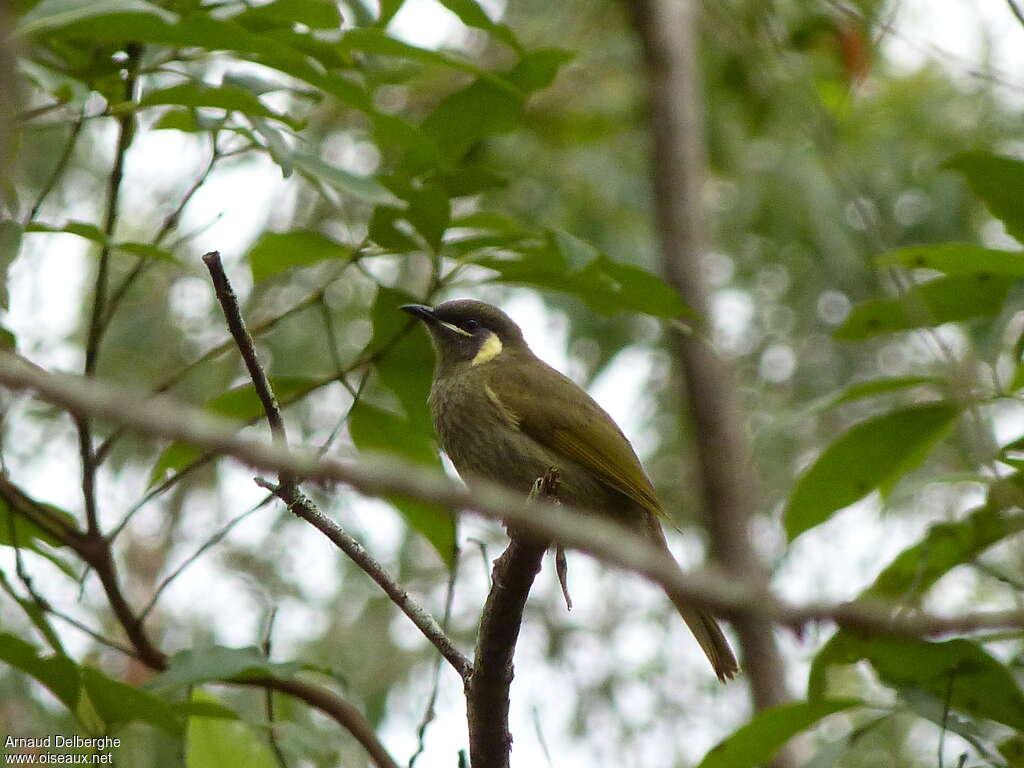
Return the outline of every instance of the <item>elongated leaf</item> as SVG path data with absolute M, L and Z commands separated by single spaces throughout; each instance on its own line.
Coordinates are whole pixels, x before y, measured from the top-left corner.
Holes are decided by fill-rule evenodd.
M 875 396 L 917 387 L 927 384 L 940 384 L 940 380 L 934 377 L 922 376 L 905 376 L 903 377 L 881 378 L 857 383 L 850 386 L 828 403 L 828 407 L 833 407 L 840 404 Z
M 938 523 L 930 527 L 922 540 L 902 551 L 879 575 L 871 586 L 862 595 L 868 597 L 898 599 L 902 602 L 916 602 L 944 575 L 958 565 L 970 561 L 1001 540 L 1024 529 L 1024 515 L 1008 513 L 996 507 L 986 505 L 974 510 L 964 520 Z
M 233 85 L 212 86 L 204 83 L 190 82 L 148 92 L 139 101 L 137 107 L 142 108 L 163 105 L 171 105 L 195 108 L 206 107 L 240 112 L 247 115 L 274 119 L 283 122 L 296 129 L 301 127 L 301 121 L 295 119 L 286 114 L 276 112 L 268 107 L 255 95 L 247 89 Z
M 273 2 L 258 6 L 247 8 L 244 13 L 252 18 L 275 22 L 290 28 L 297 23 L 316 29 L 335 29 L 341 26 L 342 20 L 337 3 L 332 0 L 273 0 Z
M 550 229 L 547 233 L 546 245 L 511 257 L 485 256 L 474 258 L 475 263 L 493 270 L 499 274 L 495 281 L 506 283 L 528 285 L 571 294 L 577 297 L 593 310 L 605 314 L 629 311 L 641 312 L 655 316 L 672 318 L 691 314 L 677 292 L 656 276 L 638 267 L 614 261 L 588 244 L 564 232 Z
M 459 160 L 478 142 L 488 137 L 513 131 L 521 124 L 524 113 L 523 97 L 488 80 L 479 79 L 468 86 L 445 97 L 424 121 L 421 127 L 424 133 L 435 142 L 444 156 L 450 160 Z
M 169 703 L 150 692 L 108 677 L 100 671 L 85 665 L 81 670 L 83 685 L 96 711 L 105 723 L 112 724 L 136 721 L 143 721 L 175 735 L 181 735 L 184 730 L 184 720 Z
M 15 635 L 0 632 L 0 661 L 20 670 L 35 679 L 51 691 L 70 711 L 74 712 L 79 698 L 80 683 L 78 666 L 68 656 L 58 655 L 46 657 L 41 656 L 36 648 Z
M 150 14 L 169 22 L 175 21 L 177 16 L 155 4 L 141 0 L 42 0 L 20 18 L 14 32 L 16 36 L 28 35 L 63 26 L 88 18 L 118 12 Z
M 697 768 L 753 768 L 767 764 L 778 750 L 793 736 L 811 727 L 829 715 L 859 707 L 863 703 L 854 699 L 840 699 L 797 702 L 771 707 L 760 712 L 750 721 L 709 751 Z
M 832 333 L 837 340 L 860 340 L 874 335 L 937 325 L 998 313 L 1013 282 L 1011 278 L 971 275 L 938 278 L 915 286 L 902 298 L 869 300 L 855 307 L 844 324 Z
M 512 31 L 506 25 L 494 22 L 476 0 L 439 0 L 439 2 L 458 16 L 462 23 L 469 27 L 479 29 L 486 32 L 515 50 L 521 51 L 522 47 Z
M 1017 159 L 978 151 L 956 154 L 946 165 L 963 174 L 974 192 L 983 199 L 994 216 L 1002 220 L 1008 232 L 1019 240 L 1024 241 L 1024 210 L 1020 202 L 1024 197 L 1024 161 Z
M 303 53 L 266 35 L 256 34 L 230 20 L 218 19 L 205 12 L 194 12 L 175 22 L 151 15 L 136 13 L 111 13 L 95 16 L 61 27 L 58 34 L 69 37 L 116 42 L 128 39 L 171 46 L 231 51 L 238 55 L 290 75 L 331 95 L 347 105 L 370 114 L 376 114 L 369 94 L 360 86 L 345 78 L 327 74 L 309 61 Z M 415 130 L 406 124 L 408 131 Z
M 271 276 L 292 268 L 307 266 L 328 259 L 349 258 L 353 250 L 348 246 L 320 233 L 307 230 L 293 230 L 279 233 L 270 232 L 263 234 L 248 252 L 247 257 L 250 263 L 254 282 L 258 283 Z
M 62 527 L 77 529 L 77 523 L 74 517 L 64 510 L 51 504 L 34 500 L 18 487 L 5 478 L 0 477 L 0 545 L 13 545 L 16 537 L 18 546 L 36 550 L 37 542 L 43 542 L 52 547 L 59 548 L 63 546 L 62 540 L 50 531 Z
M 239 720 L 228 720 L 223 718 L 194 715 L 188 719 L 185 755 L 185 768 L 224 768 L 228 766 L 244 766 L 248 768 L 278 768 L 278 763 L 269 747 L 247 723 Z M 193 705 L 222 706 L 216 698 L 200 690 L 194 690 L 190 701 Z
M 401 208 L 406 205 L 374 177 L 366 176 L 359 176 L 332 165 L 311 154 L 299 151 L 292 152 L 291 158 L 296 168 L 314 177 L 345 194 L 374 205 L 389 205 Z
M 255 646 L 236 648 L 213 646 L 210 647 L 186 649 L 175 654 L 170 658 L 167 669 L 146 683 L 146 689 L 160 690 L 194 685 L 215 680 L 238 680 L 261 676 L 290 677 L 302 666 L 295 663 L 273 663 Z
M 926 268 L 942 272 L 948 275 L 1024 277 L 1024 252 L 985 248 L 979 245 L 958 243 L 937 244 L 907 247 L 881 254 L 874 258 L 876 266 L 882 267 L 899 266 L 909 268 Z
M 825 695 L 827 684 L 827 671 L 831 666 L 852 664 L 867 659 L 884 683 L 898 690 L 920 689 L 942 701 L 949 700 L 951 707 L 971 715 L 1002 723 L 1019 731 L 1024 729 L 1024 695 L 1008 670 L 978 645 L 968 640 L 956 639 L 943 642 L 930 642 L 913 638 L 880 636 L 856 636 L 846 630 L 835 634 L 818 653 L 812 665 L 808 691 L 808 699 L 818 699 Z
M 790 542 L 805 531 L 828 520 L 834 512 L 853 503 L 875 489 L 892 483 L 923 460 L 933 446 L 951 426 L 958 413 L 957 406 L 945 403 L 936 403 L 899 410 L 856 425 L 828 447 L 797 482 L 784 514 L 785 527 Z
M 517 93 L 515 87 L 498 76 L 492 75 L 471 62 L 431 49 L 424 48 L 393 38 L 377 28 L 356 28 L 347 31 L 341 43 L 342 49 L 398 58 L 464 71 L 479 77 L 492 78 L 496 85 L 510 89 L 513 93 Z

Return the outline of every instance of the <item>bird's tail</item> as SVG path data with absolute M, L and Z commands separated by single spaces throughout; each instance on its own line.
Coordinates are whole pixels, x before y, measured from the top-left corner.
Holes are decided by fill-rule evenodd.
M 706 609 L 693 606 L 670 596 L 678 612 L 694 636 L 709 660 L 718 679 L 723 683 L 731 679 L 741 670 L 729 643 L 715 617 Z M 645 517 L 644 530 L 649 537 L 671 555 L 660 523 L 652 514 Z
M 673 603 L 708 658 L 718 679 L 722 682 L 732 679 L 739 670 L 739 666 L 728 641 L 714 616 L 705 609 L 692 606 L 673 598 Z

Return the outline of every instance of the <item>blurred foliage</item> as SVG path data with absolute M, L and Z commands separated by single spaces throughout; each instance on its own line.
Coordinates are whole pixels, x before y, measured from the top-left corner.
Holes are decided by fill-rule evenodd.
M 295 441 L 347 456 L 383 451 L 441 468 L 425 404 L 432 352 L 397 306 L 467 293 L 501 301 L 525 286 L 564 322 L 574 375 L 588 384 L 616 368 L 620 353 L 641 350 L 652 362 L 645 462 L 679 526 L 698 520 L 687 425 L 665 341 L 671 328 L 695 319 L 660 278 L 651 215 L 644 77 L 627 5 L 607 0 L 511 3 L 498 23 L 474 0 L 442 1 L 463 27 L 436 50 L 397 38 L 390 23 L 402 1 L 272 0 L 265 2 L 14 0 L 21 113 L 1 190 L 0 298 L 11 319 L 70 301 L 71 323 L 44 316 L 0 330 L 2 343 L 47 366 L 80 370 L 91 327 L 99 329 L 98 375 L 181 397 L 248 429 L 261 416 L 196 257 L 197 241 L 218 216 L 204 189 L 256 167 L 276 190 L 250 244 L 222 244 Z M 919 519 L 924 535 L 882 569 L 865 595 L 926 606 L 947 573 L 970 571 L 976 578 L 966 608 L 1020 601 L 1021 441 L 1002 437 L 1024 381 L 1022 220 L 1019 106 L 983 78 L 956 82 L 938 66 L 898 70 L 884 56 L 890 8 L 873 0 L 850 3 L 729 0 L 704 4 L 700 13 L 706 150 L 707 276 L 715 293 L 711 340 L 735 365 L 748 414 L 764 523 L 779 534 L 763 548 L 776 568 L 793 552 L 784 541 L 819 530 L 840 510 L 878 490 L 888 511 Z M 173 662 L 160 677 L 87 635 L 68 642 L 54 603 L 106 636 L 121 637 L 93 578 L 85 577 L 53 533 L 18 512 L 29 508 L 57 524 L 82 525 L 82 507 L 58 487 L 78 483 L 73 434 L 57 410 L 6 399 L 0 545 L 19 557 L 0 577 L 0 717 L 12 734 L 115 733 L 126 741 L 115 759 L 127 765 L 277 764 L 275 750 L 302 765 L 365 764 L 356 742 L 293 700 L 275 695 L 273 724 L 259 695 L 207 684 L 265 673 L 300 676 L 338 687 L 376 726 L 413 735 L 429 689 L 435 655 L 365 578 L 284 511 L 240 504 L 230 466 L 182 444 L 157 444 L 104 427 L 98 434 L 103 527 L 117 531 L 118 570 L 138 606 L 155 597 L 146 625 Z M 795 733 L 816 766 L 926 765 L 947 735 L 975 763 L 1018 766 L 1024 701 L 1020 688 L 1020 632 L 939 642 L 860 636 L 841 630 L 813 658 L 806 700 L 759 713 L 704 756 L 702 765 L 756 766 Z M 683 765 L 701 760 L 675 738 L 680 721 L 721 736 L 742 719 L 714 722 L 737 701 L 677 672 L 662 640 L 644 660 L 593 666 L 591 656 L 635 625 L 662 634 L 662 609 L 637 608 L 632 586 L 590 571 L 604 600 L 587 628 L 565 620 L 554 593 L 537 595 L 527 620 L 542 630 L 546 672 L 573 685 L 567 734 L 592 764 Z M 458 579 L 449 632 L 471 648 L 482 588 L 474 547 L 446 511 L 405 499 L 359 503 L 344 488 L 310 490 L 440 615 L 449 575 Z M 210 583 L 184 596 L 164 582 L 195 553 Z M 153 146 L 182 148 L 171 179 L 146 172 Z M 52 254 L 86 254 L 84 281 L 68 257 L 69 287 L 55 284 Z M 98 264 L 106 268 L 106 304 L 94 319 Z M 259 533 L 233 537 L 234 526 L 259 513 Z M 128 181 L 110 206 L 118 153 Z M 35 263 L 49 265 L 41 282 L 25 277 Z

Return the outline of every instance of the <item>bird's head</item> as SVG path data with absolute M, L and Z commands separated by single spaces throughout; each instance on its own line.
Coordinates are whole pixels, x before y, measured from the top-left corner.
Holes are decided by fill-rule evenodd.
M 437 353 L 439 370 L 443 371 L 460 363 L 472 366 L 485 364 L 504 354 L 527 349 L 521 330 L 503 311 L 496 307 L 482 302 L 468 299 L 459 299 L 443 303 L 434 308 L 416 304 L 404 305 L 402 309 L 421 320 L 425 324 Z

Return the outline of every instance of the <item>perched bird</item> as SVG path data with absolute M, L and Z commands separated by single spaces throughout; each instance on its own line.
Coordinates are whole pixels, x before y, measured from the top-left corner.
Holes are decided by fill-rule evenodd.
M 665 514 L 632 446 L 610 416 L 579 386 L 532 354 L 519 327 L 500 309 L 479 301 L 462 299 L 445 302 L 435 308 L 413 304 L 401 308 L 423 321 L 429 333 L 437 356 L 429 402 L 440 443 L 465 481 L 482 478 L 528 494 L 535 480 L 551 466 L 560 471 L 559 497 L 567 504 L 608 515 L 669 552 L 658 516 Z M 730 678 L 738 671 L 737 661 L 715 618 L 704 609 L 675 602 L 676 608 L 700 644 L 720 681 Z

